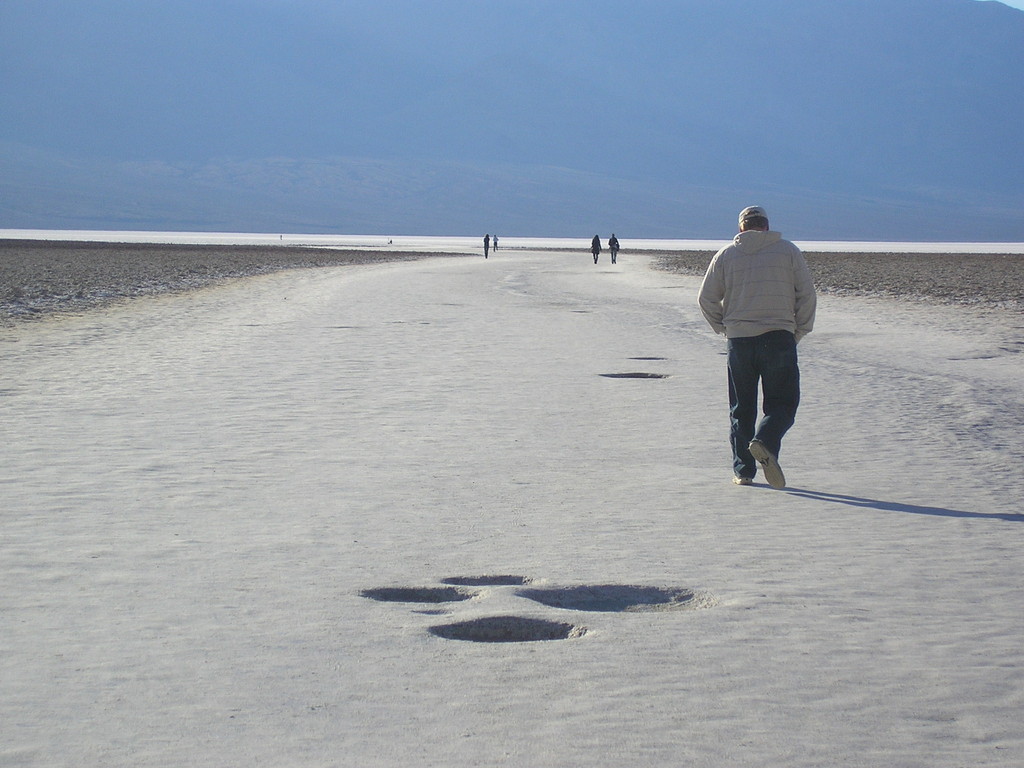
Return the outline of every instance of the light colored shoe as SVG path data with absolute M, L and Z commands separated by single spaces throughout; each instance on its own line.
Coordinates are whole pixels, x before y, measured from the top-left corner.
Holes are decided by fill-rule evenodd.
M 754 439 L 749 444 L 748 448 L 752 456 L 761 465 L 765 478 L 771 487 L 778 489 L 785 489 L 786 482 L 785 477 L 775 455 L 759 439 Z
M 753 484 L 753 479 L 751 478 L 736 476 L 734 476 L 732 482 L 737 485 L 744 486 L 749 486 Z

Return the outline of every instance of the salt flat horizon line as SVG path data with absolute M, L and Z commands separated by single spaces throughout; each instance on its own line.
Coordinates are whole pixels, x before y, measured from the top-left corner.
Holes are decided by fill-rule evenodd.
M 40 240 L 70 242 L 103 242 L 181 245 L 276 245 L 349 249 L 373 248 L 433 252 L 475 253 L 482 250 L 482 236 L 358 235 L 323 234 L 120 230 L 40 229 L 0 229 L 0 240 Z M 966 253 L 1024 255 L 1024 242 L 928 241 L 830 241 L 793 239 L 804 251 L 935 253 Z M 589 251 L 592 236 L 556 237 L 502 236 L 498 234 L 498 250 L 563 249 Z M 652 251 L 664 250 L 685 251 L 717 250 L 729 242 L 730 238 L 706 239 L 623 238 L 623 250 Z

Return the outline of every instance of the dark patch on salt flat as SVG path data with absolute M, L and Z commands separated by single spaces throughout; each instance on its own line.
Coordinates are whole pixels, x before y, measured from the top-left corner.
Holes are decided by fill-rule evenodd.
M 542 588 L 518 590 L 518 595 L 550 607 L 593 612 L 628 612 L 668 610 L 694 607 L 695 592 L 682 588 L 667 588 L 644 586 L 607 584 L 603 585 L 585 585 L 561 588 Z
M 440 603 L 462 601 L 470 599 L 477 593 L 453 587 L 386 587 L 362 590 L 361 596 L 378 601 L 391 602 L 430 603 Z
M 607 373 L 599 374 L 600 376 L 608 378 L 635 379 L 660 379 L 669 378 L 669 374 L 664 374 L 649 372 L 628 372 L 626 373 Z
M 522 586 L 531 583 L 531 579 L 527 577 L 514 575 L 483 575 L 479 576 L 457 577 L 444 578 L 442 582 L 446 584 L 462 586 Z
M 451 624 L 430 627 L 429 631 L 436 636 L 446 639 L 488 643 L 527 642 L 561 640 L 583 637 L 587 628 L 568 623 L 513 616 L 495 616 Z

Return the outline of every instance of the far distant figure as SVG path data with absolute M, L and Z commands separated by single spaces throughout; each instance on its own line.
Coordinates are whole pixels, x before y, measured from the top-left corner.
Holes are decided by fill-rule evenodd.
M 600 240 L 599 235 L 594 235 L 591 246 L 591 250 L 595 264 L 599 263 L 598 262 L 599 255 L 601 251 L 601 244 Z
M 493 248 L 496 252 L 498 248 L 498 237 L 496 234 L 493 238 Z
M 486 233 L 483 240 L 485 259 L 489 258 L 488 256 L 490 245 L 490 235 Z
M 615 234 L 613 232 L 608 242 L 608 247 L 610 252 L 611 262 L 612 264 L 616 264 L 617 258 L 617 254 L 619 250 L 619 242 Z

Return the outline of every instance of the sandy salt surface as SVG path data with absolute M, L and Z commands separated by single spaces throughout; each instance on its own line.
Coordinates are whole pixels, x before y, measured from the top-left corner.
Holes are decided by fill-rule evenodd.
M 523 253 L 488 260 L 460 258 L 280 272 L 0 329 L 0 495 L 0 764 L 24 766 L 741 766 L 1016 767 L 1024 764 L 1024 514 L 1024 396 L 1021 316 L 862 297 L 823 296 L 816 331 L 800 344 L 805 399 L 781 459 L 792 489 L 730 484 L 723 343 L 708 330 L 693 302 L 700 278 L 649 269 L 639 256 L 594 266 L 587 255 Z
M 346 249 L 265 245 L 205 245 L 0 239 L 0 326 L 53 313 L 80 311 L 129 298 L 202 287 L 223 280 L 285 269 L 400 261 L 447 254 L 429 251 Z M 1024 310 L 1024 256 L 977 253 L 963 254 L 808 252 L 807 257 L 820 291 L 840 295 L 884 296 L 975 305 L 979 307 Z M 685 274 L 702 274 L 714 251 L 652 252 L 656 267 Z M 561 247 L 537 249 L 569 256 L 573 251 Z
M 80 311 L 128 298 L 199 288 L 222 280 L 286 269 L 401 261 L 424 257 L 422 253 L 299 247 L 217 245 L 172 245 L 141 243 L 115 243 L 0 239 L 0 325 L 56 312 Z

